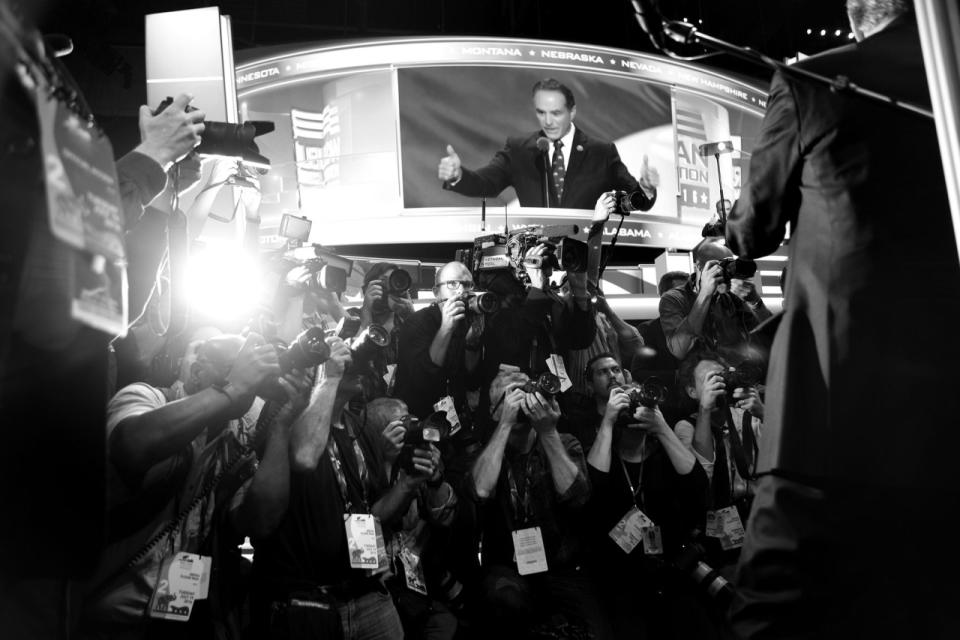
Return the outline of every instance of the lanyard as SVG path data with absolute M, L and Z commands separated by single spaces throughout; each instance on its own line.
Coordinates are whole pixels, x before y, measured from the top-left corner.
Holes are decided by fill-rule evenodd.
M 329 436 L 327 449 L 347 513 L 353 513 L 353 504 L 349 497 L 348 486 L 339 448 L 334 438 L 333 431 Z M 363 513 L 369 513 L 369 502 L 367 485 L 369 480 L 369 473 L 363 452 L 357 440 L 353 435 L 352 431 L 347 431 L 350 435 L 359 472 L 362 491 L 362 503 Z
M 639 469 L 638 482 L 635 488 L 630 477 L 625 463 L 622 457 L 618 457 L 631 493 L 631 497 L 636 507 L 640 509 L 643 502 L 642 490 L 643 470 L 646 454 L 646 439 L 644 438 L 641 448 L 641 459 Z
M 515 523 L 521 526 L 533 520 L 533 516 L 531 503 L 532 483 L 530 471 L 530 462 L 534 449 L 531 449 L 530 453 L 525 460 L 523 477 L 524 491 L 521 496 L 513 471 L 513 465 L 508 464 L 507 469 L 507 482 L 509 487 L 514 519 Z

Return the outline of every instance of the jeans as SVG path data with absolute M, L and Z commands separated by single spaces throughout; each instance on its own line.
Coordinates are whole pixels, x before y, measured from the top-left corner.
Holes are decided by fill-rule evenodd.
M 391 597 L 385 589 L 381 591 L 375 591 L 338 605 L 345 640 L 401 640 L 404 636 L 400 619 Z

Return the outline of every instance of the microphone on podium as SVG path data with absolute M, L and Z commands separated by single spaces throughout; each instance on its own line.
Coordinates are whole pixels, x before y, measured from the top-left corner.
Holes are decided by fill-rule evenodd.
M 542 188 L 544 207 L 550 208 L 549 191 L 549 182 L 548 173 L 550 169 L 550 164 L 548 155 L 550 146 L 550 140 L 544 136 L 540 136 L 536 141 L 537 149 L 541 152 L 543 161 L 542 182 Z

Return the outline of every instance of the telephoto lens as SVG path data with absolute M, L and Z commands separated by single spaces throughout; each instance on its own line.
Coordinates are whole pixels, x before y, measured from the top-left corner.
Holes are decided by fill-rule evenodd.
M 325 333 L 322 328 L 315 326 L 307 329 L 300 333 L 289 346 L 278 341 L 274 342 L 278 355 L 281 377 L 289 373 L 295 369 L 303 371 L 322 364 L 329 359 L 331 354 L 329 346 L 325 341 Z M 256 394 L 262 398 L 282 402 L 286 400 L 286 393 L 279 383 L 279 378 L 268 378 L 259 385 Z

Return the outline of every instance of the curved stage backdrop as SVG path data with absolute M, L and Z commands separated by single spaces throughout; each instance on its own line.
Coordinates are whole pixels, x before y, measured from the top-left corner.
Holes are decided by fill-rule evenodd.
M 442 190 L 436 168 L 449 143 L 469 168 L 484 166 L 510 136 L 533 133 L 538 127 L 529 92 L 536 80 L 551 76 L 570 86 L 577 99 L 576 125 L 593 137 L 613 141 L 631 172 L 638 176 L 644 154 L 662 176 L 659 198 L 652 211 L 628 217 L 618 243 L 690 249 L 700 238 L 700 230 L 713 214 L 721 192 L 716 159 L 698 156 L 697 147 L 706 141 L 731 140 L 743 151 L 719 156 L 725 198 L 734 201 L 746 176 L 749 155 L 765 108 L 766 93 L 757 87 L 699 67 L 637 52 L 573 44 L 528 40 L 457 38 L 417 38 L 300 48 L 258 59 L 236 68 L 241 119 L 274 121 L 277 130 L 257 139 L 261 152 L 272 160 L 272 170 L 262 179 L 262 231 L 274 234 L 283 213 L 307 216 L 314 222 L 310 242 L 341 247 L 358 244 L 445 242 L 468 242 L 481 233 L 481 201 Z M 486 233 L 532 224 L 566 224 L 589 221 L 591 210 L 520 208 L 511 187 L 487 200 Z M 616 226 L 613 220 L 605 233 L 612 234 Z

